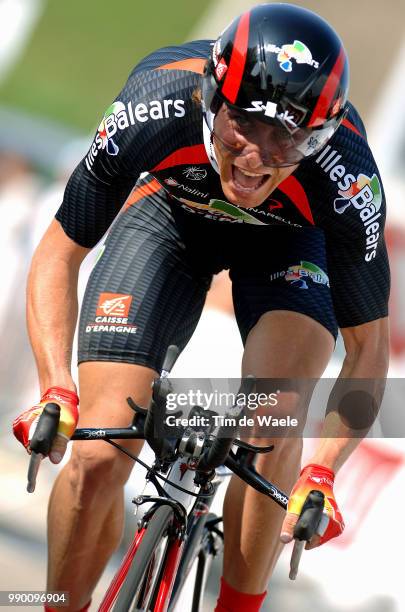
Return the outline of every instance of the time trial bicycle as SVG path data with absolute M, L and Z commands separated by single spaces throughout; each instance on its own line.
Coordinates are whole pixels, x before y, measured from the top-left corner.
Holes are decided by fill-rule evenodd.
M 275 485 L 261 476 L 255 469 L 255 459 L 258 454 L 271 452 L 275 446 L 256 446 L 238 439 L 237 422 L 246 410 L 244 405 L 233 406 L 224 416 L 224 422 L 236 424 L 211 426 L 202 429 L 186 426 L 162 435 L 162 426 L 166 417 L 166 397 L 172 390 L 169 374 L 179 353 L 177 347 L 169 346 L 160 377 L 153 381 L 151 406 L 147 411 L 128 398 L 128 403 L 135 413 L 132 423 L 127 428 L 77 428 L 71 440 L 104 440 L 146 468 L 146 481 L 154 486 L 157 495 L 137 495 L 132 502 L 139 508 L 148 506 L 138 521 L 133 540 L 100 605 L 99 612 L 132 612 L 136 611 L 173 612 L 192 568 L 196 568 L 190 606 L 191 612 L 201 611 L 205 585 L 211 563 L 222 547 L 223 533 L 220 527 L 223 518 L 210 511 L 211 505 L 221 483 L 231 472 L 286 510 L 289 497 Z M 295 541 L 290 566 L 290 578 L 295 579 L 304 545 L 327 519 L 323 513 L 324 499 L 322 492 L 314 490 L 309 493 L 294 532 Z M 57 404 L 47 403 L 30 444 L 31 452 L 27 490 L 33 493 L 41 460 L 48 455 L 58 427 L 60 409 Z M 126 439 L 145 439 L 155 453 L 153 465 L 148 465 L 114 441 Z M 250 376 L 241 381 L 238 397 L 248 397 L 255 385 L 255 378 Z M 207 417 L 207 410 L 193 405 L 188 416 Z M 212 417 L 216 412 L 208 411 Z

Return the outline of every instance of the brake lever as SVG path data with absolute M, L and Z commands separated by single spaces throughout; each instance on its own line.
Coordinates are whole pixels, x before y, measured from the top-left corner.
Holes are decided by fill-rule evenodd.
M 136 414 L 146 415 L 148 411 L 148 410 L 143 408 L 136 404 L 132 398 L 131 397 L 127 397 L 126 399 L 129 406 Z
M 298 572 L 299 565 L 303 550 L 304 550 L 306 542 L 305 540 L 301 540 L 295 539 L 292 553 L 290 563 L 290 568 L 289 579 L 294 580 L 296 579 Z M 322 534 L 328 523 L 328 519 L 323 513 L 321 519 L 318 529 L 316 533 Z
M 27 479 L 27 490 L 30 494 L 35 491 L 36 479 L 42 459 L 49 454 L 52 443 L 57 433 L 60 415 L 60 405 L 50 402 L 45 405 L 42 413 L 39 418 L 34 434 L 29 445 L 31 452 L 31 456 L 29 464 Z
M 290 562 L 290 571 L 289 576 L 290 580 L 295 580 L 297 576 L 300 560 L 306 543 L 311 539 L 314 534 L 318 532 L 322 533 L 325 519 L 323 514 L 325 498 L 323 492 L 316 490 L 311 490 L 304 503 L 300 516 L 294 529 L 294 536 L 295 540 Z
M 289 580 L 295 580 L 297 576 L 300 561 L 306 542 L 305 540 L 300 541 L 300 540 L 295 539 L 294 545 L 290 561 L 290 565 Z
M 27 485 L 27 489 L 26 487 L 27 492 L 32 493 L 35 491 L 36 484 L 36 480 L 39 469 L 41 462 L 44 457 L 41 453 L 37 453 L 32 450 L 28 470 L 27 481 L 28 479 Z

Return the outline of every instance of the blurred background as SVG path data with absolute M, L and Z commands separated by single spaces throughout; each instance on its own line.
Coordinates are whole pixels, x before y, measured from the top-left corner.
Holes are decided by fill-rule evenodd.
M 25 492 L 26 455 L 10 433 L 11 419 L 38 399 L 35 367 L 26 333 L 24 315 L 24 288 L 31 254 L 60 204 L 67 178 L 87 150 L 104 111 L 122 87 L 132 66 L 148 53 L 161 46 L 198 38 L 215 38 L 233 17 L 255 3 L 245 0 L 207 0 L 201 3 L 184 0 L 145 2 L 96 0 L 57 2 L 50 0 L 0 0 L 0 265 L 1 269 L 0 324 L 3 357 L 0 366 L 0 387 L 2 411 L 0 418 L 0 590 L 43 590 L 46 569 L 45 528 L 47 497 L 58 469 L 43 464 L 36 493 L 30 496 Z M 365 440 L 339 475 L 336 492 L 347 523 L 345 535 L 321 549 L 304 555 L 300 577 L 294 585 L 287 580 L 288 551 L 283 555 L 270 586 L 264 610 L 335 612 L 405 612 L 405 594 L 400 559 L 404 544 L 403 529 L 397 533 L 387 527 L 394 502 L 396 515 L 405 502 L 404 440 Z M 405 218 L 404 211 L 405 167 L 405 78 L 405 6 L 403 0 L 368 1 L 299 0 L 295 2 L 323 15 L 340 33 L 351 59 L 351 98 L 365 121 L 370 141 L 384 181 L 389 210 L 386 234 L 390 252 L 393 286 L 391 301 L 392 333 L 391 377 L 403 377 L 405 372 Z M 233 316 L 227 277 L 221 274 L 215 281 L 197 332 L 176 366 L 176 376 L 219 376 L 238 377 L 242 348 Z M 213 611 L 221 570 L 219 558 L 211 575 L 205 611 Z M 118 561 L 114 557 L 99 586 L 92 609 L 96 608 Z M 81 293 L 96 256 L 96 248 L 82 266 L 80 285 Z M 337 374 L 343 356 L 340 342 L 327 374 Z M 136 488 L 140 472 L 134 474 L 128 486 L 128 503 Z M 126 538 L 130 536 L 135 521 L 130 513 Z M 186 611 L 188 603 L 185 599 L 181 608 Z

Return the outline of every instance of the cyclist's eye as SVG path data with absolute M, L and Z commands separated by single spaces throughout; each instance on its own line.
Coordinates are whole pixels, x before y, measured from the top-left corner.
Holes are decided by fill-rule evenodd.
M 251 123 L 249 119 L 249 118 L 242 114 L 238 113 L 232 113 L 231 112 L 230 117 L 232 121 L 237 127 L 242 129 L 250 127 Z
M 281 131 L 277 133 L 277 138 L 279 142 L 285 144 L 289 144 L 293 142 L 293 140 L 290 134 L 286 131 Z

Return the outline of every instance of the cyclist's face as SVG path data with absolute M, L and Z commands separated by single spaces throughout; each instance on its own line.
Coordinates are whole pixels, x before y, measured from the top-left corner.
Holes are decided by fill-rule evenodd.
M 266 166 L 261 154 L 267 141 L 272 140 L 273 159 L 277 158 L 277 144 L 273 132 L 276 128 L 256 120 L 246 119 L 245 115 L 234 110 L 223 104 L 218 112 L 214 121 L 214 136 L 213 141 L 220 172 L 221 185 L 225 195 L 229 202 L 245 208 L 258 206 L 263 203 L 282 181 L 290 175 L 299 166 L 274 167 Z M 280 144 L 280 160 L 282 155 L 281 142 Z

